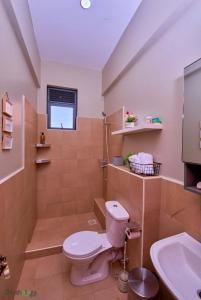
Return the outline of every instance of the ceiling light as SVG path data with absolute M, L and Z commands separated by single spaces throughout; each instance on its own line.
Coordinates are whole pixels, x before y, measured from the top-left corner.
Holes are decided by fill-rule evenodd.
M 81 0 L 80 3 L 83 9 L 84 8 L 85 9 L 89 9 L 91 6 L 91 1 L 89 0 Z

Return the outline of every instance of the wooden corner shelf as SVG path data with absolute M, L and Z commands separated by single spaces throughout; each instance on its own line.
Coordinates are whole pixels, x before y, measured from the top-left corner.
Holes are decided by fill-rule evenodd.
M 35 162 L 37 165 L 46 164 L 50 163 L 52 161 L 48 159 L 36 159 Z
M 158 131 L 163 129 L 163 125 L 161 124 L 143 124 L 141 125 L 136 125 L 135 127 L 131 128 L 124 128 L 120 130 L 114 131 L 110 134 L 115 135 L 127 135 L 131 134 L 147 132 L 152 131 Z
M 42 144 L 38 143 L 37 145 L 36 143 L 36 148 L 38 149 L 45 148 L 49 148 L 52 146 L 49 144 Z

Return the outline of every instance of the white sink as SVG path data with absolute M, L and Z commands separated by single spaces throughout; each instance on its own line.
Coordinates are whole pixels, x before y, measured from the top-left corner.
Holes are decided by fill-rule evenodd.
M 151 247 L 150 252 L 152 261 L 157 272 L 160 277 L 176 299 L 183 300 L 196 300 L 201 299 L 201 243 L 196 240 L 186 233 L 185 232 L 180 234 L 169 237 L 158 241 L 154 243 Z M 200 296 L 198 295 L 200 290 Z

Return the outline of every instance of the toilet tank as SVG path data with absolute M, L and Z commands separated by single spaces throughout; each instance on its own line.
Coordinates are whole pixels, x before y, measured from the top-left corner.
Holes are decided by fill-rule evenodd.
M 107 238 L 114 248 L 115 247 L 119 248 L 124 246 L 125 236 L 125 229 L 126 229 L 129 218 L 129 214 L 128 213 L 121 204 L 117 201 L 108 201 L 105 203 L 106 209 L 106 230 Z

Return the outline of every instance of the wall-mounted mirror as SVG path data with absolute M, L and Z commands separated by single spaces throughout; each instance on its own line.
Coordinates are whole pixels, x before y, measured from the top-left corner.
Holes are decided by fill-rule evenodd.
M 183 130 L 183 134 L 182 157 L 185 164 L 185 175 L 184 182 L 185 188 L 194 192 L 201 194 L 201 189 L 197 188 L 198 182 L 201 182 L 201 58 L 184 69 L 184 109 Z

